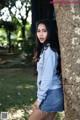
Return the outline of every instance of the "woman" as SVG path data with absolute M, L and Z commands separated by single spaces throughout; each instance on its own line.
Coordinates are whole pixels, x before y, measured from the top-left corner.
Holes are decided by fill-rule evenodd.
M 53 38 L 53 31 L 52 27 L 53 27 L 50 21 L 43 19 L 45 20 L 40 20 L 37 25 L 36 33 L 37 39 L 37 51 L 33 58 L 34 60 L 37 64 L 37 70 L 38 74 L 37 79 L 37 99 L 34 105 L 35 105 L 35 108 L 30 116 L 28 120 L 53 120 L 57 112 L 62 112 L 64 109 L 64 99 L 62 87 L 61 75 L 60 62 L 59 64 L 60 59 L 59 52 L 55 44 L 55 42 Z

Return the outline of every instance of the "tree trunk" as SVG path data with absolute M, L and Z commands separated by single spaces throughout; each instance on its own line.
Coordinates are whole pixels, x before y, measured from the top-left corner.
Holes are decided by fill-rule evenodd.
M 6 31 L 7 35 L 8 42 L 9 48 L 9 53 L 11 53 L 11 41 L 10 37 L 11 35 L 10 31 Z
M 36 22 L 41 19 L 48 19 L 52 20 L 53 18 L 53 5 L 48 3 L 50 3 L 50 0 L 31 0 L 32 8 L 32 33 L 35 34 Z
M 60 45 L 61 55 L 62 75 L 63 81 L 63 85 L 65 101 L 65 120 L 80 120 L 80 4 L 59 4 L 55 4 L 54 6 L 56 14 L 56 18 L 58 30 L 59 41 Z M 80 2 L 79 0 L 75 0 L 75 1 Z M 71 0 L 67 0 L 70 2 L 71 2 Z
M 36 22 L 38 19 L 38 17 L 39 13 L 38 15 L 37 4 L 37 0 L 31 0 L 31 5 L 32 5 L 31 9 L 32 13 L 32 20 L 31 31 L 33 35 L 35 34 L 36 26 Z
M 22 36 L 24 43 L 26 38 L 25 35 L 25 26 L 24 24 L 21 28 Z

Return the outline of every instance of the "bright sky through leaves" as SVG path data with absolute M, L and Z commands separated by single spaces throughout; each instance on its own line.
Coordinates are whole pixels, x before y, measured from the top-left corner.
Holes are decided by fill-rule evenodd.
M 22 6 L 21 1 L 18 0 L 18 1 L 16 1 L 16 7 L 14 6 L 11 8 L 11 10 L 14 15 L 16 13 L 16 17 L 17 19 L 20 19 L 22 15 L 25 18 L 27 16 L 25 15 L 26 13 L 25 13 L 25 6 L 26 6 L 26 3 L 23 4 L 23 6 Z M 11 21 L 11 17 L 8 8 L 6 7 L 1 10 L 2 16 L 0 17 L 0 19 L 2 18 L 5 21 L 7 20 L 7 21 Z M 29 11 L 29 15 L 27 20 L 28 20 L 28 22 L 30 22 L 31 23 L 31 11 Z M 19 14 L 19 13 L 21 13 Z M 21 14 L 21 16 L 20 15 Z M 20 9 L 21 8 L 21 9 Z M 20 10 L 19 9 L 20 9 Z

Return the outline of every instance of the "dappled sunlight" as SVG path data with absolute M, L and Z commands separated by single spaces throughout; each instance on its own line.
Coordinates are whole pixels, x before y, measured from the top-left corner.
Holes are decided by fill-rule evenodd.
M 9 113 L 9 120 L 25 120 L 27 119 L 29 114 L 30 114 L 33 107 L 32 104 L 33 106 L 35 99 L 36 101 L 36 81 L 35 77 L 34 77 L 32 72 L 32 68 L 25 68 L 27 69 L 21 68 L 14 68 L 10 69 L 4 68 L 5 69 L 0 69 L 0 92 L 1 90 L 0 95 L 3 97 L 0 97 L 0 111 L 5 111 Z
M 8 120 L 27 120 L 29 115 L 31 114 L 33 110 L 31 110 L 35 107 L 32 105 L 31 106 L 27 107 L 29 106 L 25 106 L 25 108 L 21 109 L 12 108 L 8 110 Z
M 64 120 L 65 116 L 65 112 L 64 111 L 62 112 L 58 112 L 56 116 L 55 120 Z
M 25 109 L 20 109 L 16 110 L 15 108 L 11 108 L 8 112 L 8 120 L 27 120 L 30 114 L 32 113 L 33 109 L 34 108 L 31 109 L 26 107 Z M 55 120 L 64 120 L 65 115 L 64 112 L 61 112 L 57 113 Z
M 1 59 L 0 64 L 6 64 L 14 61 L 10 60 L 2 60 Z
M 27 85 L 23 86 L 24 85 L 20 85 L 15 88 L 17 88 L 21 89 L 26 88 L 26 89 L 30 88 L 34 88 L 36 86 L 31 85 Z
M 24 114 L 24 110 L 22 109 L 20 110 L 18 110 L 13 113 L 10 113 L 9 111 L 8 116 L 9 120 L 18 119 L 22 118 L 22 117 Z

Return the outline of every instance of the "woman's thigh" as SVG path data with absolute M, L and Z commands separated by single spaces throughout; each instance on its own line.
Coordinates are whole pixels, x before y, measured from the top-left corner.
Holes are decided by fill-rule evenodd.
M 30 116 L 28 120 L 53 120 L 56 114 L 57 113 L 55 113 L 51 112 L 53 113 L 44 112 L 39 109 L 37 109 L 35 108 Z
M 39 109 L 37 109 L 35 108 L 30 116 L 28 120 L 44 120 L 42 119 L 46 120 L 45 119 L 47 115 L 47 112 L 43 112 Z
M 56 113 L 57 112 L 51 112 L 51 114 L 50 112 L 44 120 L 54 120 Z

